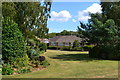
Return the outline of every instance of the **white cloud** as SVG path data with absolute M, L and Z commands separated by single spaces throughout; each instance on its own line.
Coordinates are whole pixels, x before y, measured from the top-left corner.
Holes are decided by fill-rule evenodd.
M 74 19 L 71 20 L 74 22 L 76 22 L 76 20 Z
M 53 21 L 57 21 L 66 22 L 72 17 L 69 11 L 65 10 L 58 12 L 52 11 L 50 15 L 51 15 L 51 19 L 49 20 Z
M 88 21 L 86 20 L 90 19 L 89 13 L 102 13 L 102 9 L 100 4 L 96 3 L 93 4 L 89 7 L 86 9 L 82 11 L 79 11 L 78 14 L 78 20 L 83 21 Z

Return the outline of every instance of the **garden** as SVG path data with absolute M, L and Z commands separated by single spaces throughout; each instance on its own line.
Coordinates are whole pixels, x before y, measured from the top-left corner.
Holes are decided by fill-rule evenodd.
M 101 2 L 102 9 L 102 13 L 98 13 L 94 14 L 93 13 L 89 13 L 90 18 L 87 23 L 80 22 L 79 26 L 75 26 L 77 27 L 77 32 L 66 31 L 64 30 L 63 32 L 59 33 L 52 33 L 54 34 L 49 33 L 49 28 L 47 28 L 47 22 L 50 17 L 50 13 L 52 2 L 45 2 L 41 3 L 37 2 L 3 2 L 2 5 L 2 60 L 2 72 L 3 78 L 117 78 L 118 76 L 118 63 L 120 59 L 120 22 L 119 24 L 120 18 L 120 2 L 116 3 L 113 2 L 109 3 L 103 3 Z M 94 45 L 82 45 L 80 48 L 77 40 L 75 40 L 72 47 L 66 46 L 62 46 L 62 49 L 57 46 L 49 46 L 45 43 L 40 40 L 41 39 L 48 39 L 55 36 L 68 35 L 69 35 L 72 33 L 76 36 L 81 38 L 84 39 L 86 43 L 92 44 Z M 49 50 L 49 49 L 53 49 L 54 50 Z
M 48 51 L 44 54 L 42 54 L 43 57 L 44 55 L 49 62 L 50 63 L 50 67 L 49 65 L 48 67 L 35 72 L 31 72 L 22 74 L 12 75 L 4 75 L 3 78 L 12 78 L 10 77 L 15 78 L 117 78 L 118 76 L 118 61 L 112 60 L 102 60 L 94 58 L 90 58 L 88 52 L 68 51 L 51 50 L 46 50 Z

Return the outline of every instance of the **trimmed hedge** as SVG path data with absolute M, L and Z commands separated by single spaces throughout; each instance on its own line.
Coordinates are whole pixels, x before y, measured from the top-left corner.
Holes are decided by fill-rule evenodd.
M 72 48 L 73 47 L 67 46 L 62 46 L 61 50 L 71 50 Z
M 83 48 L 81 47 L 75 47 L 71 50 L 78 51 L 82 51 Z
M 57 46 L 48 46 L 48 49 L 61 49 Z
M 69 46 L 60 46 L 62 47 L 56 46 L 48 46 L 48 49 L 58 50 L 62 50 L 73 51 L 82 51 L 82 47 L 77 47 L 73 48 Z

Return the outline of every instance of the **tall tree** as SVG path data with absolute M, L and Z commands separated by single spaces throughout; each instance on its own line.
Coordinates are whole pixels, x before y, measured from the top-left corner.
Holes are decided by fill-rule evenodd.
M 8 17 L 8 16 L 10 17 L 18 24 L 19 28 L 22 32 L 26 38 L 29 37 L 37 36 L 42 38 L 43 37 L 47 35 L 48 34 L 47 21 L 50 16 L 49 13 L 50 15 L 51 3 L 52 2 L 45 2 L 42 4 L 38 2 L 13 2 L 7 3 L 9 2 L 4 2 L 2 5 L 3 8 L 2 9 L 3 13 L 2 11 L 3 17 Z
M 118 2 L 101 2 L 102 10 L 102 14 L 108 18 L 106 19 L 113 19 L 118 27 L 119 27 L 119 31 L 120 29 L 120 1 Z
M 42 6 L 40 3 L 36 2 L 32 3 L 34 2 L 26 2 L 22 3 L 15 3 L 15 7 L 18 12 L 16 13 L 18 13 L 16 22 L 17 22 L 20 27 L 20 28 L 24 33 L 25 37 L 33 37 L 28 35 L 31 34 L 29 35 L 34 34 L 37 36 L 41 38 L 45 36 L 46 34 L 47 36 L 48 30 L 47 25 L 47 21 L 50 16 L 49 13 L 50 13 L 51 3 L 49 2 L 45 2 Z
M 92 23 L 85 25 L 87 24 L 80 23 L 80 27 L 79 25 L 78 30 L 79 34 L 81 32 L 82 35 L 83 33 L 83 36 L 87 38 L 87 40 L 88 38 L 90 42 L 98 45 L 104 45 L 107 44 L 105 45 L 110 44 L 117 43 L 118 41 L 118 37 L 117 33 L 118 35 L 118 30 L 117 26 L 116 26 L 114 21 L 112 20 L 108 20 L 104 23 L 103 23 L 97 19 L 95 18 L 94 18 Z

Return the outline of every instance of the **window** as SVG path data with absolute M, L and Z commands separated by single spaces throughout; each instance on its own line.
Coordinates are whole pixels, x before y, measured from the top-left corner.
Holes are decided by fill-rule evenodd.
M 65 43 L 65 46 L 69 46 L 69 43 Z
M 56 44 L 53 42 L 51 42 L 51 45 L 54 46 Z
M 58 46 L 63 46 L 63 44 L 62 43 L 58 43 Z

